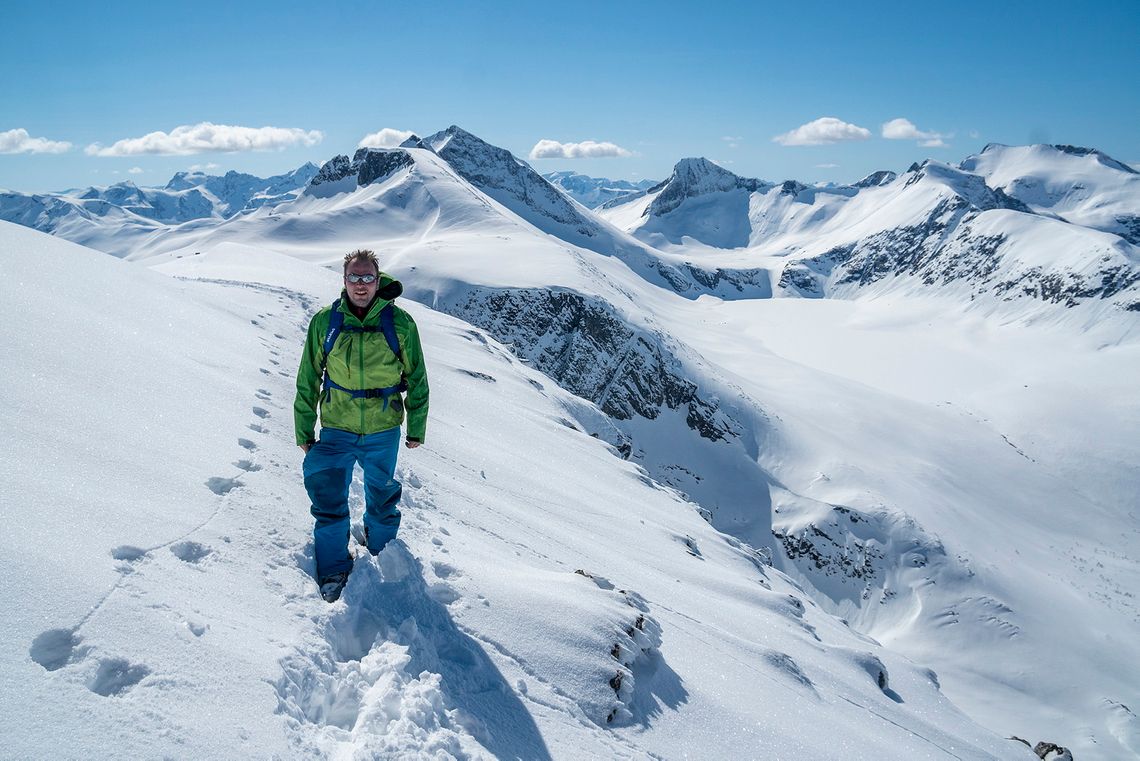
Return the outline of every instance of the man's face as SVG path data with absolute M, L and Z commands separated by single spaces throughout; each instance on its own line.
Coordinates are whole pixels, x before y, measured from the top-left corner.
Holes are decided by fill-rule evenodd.
M 344 283 L 351 304 L 358 308 L 364 308 L 372 301 L 379 287 L 378 277 L 370 283 L 356 282 L 350 282 L 349 275 L 366 275 L 377 276 L 376 271 L 370 262 L 357 260 L 350 263 L 346 271 Z

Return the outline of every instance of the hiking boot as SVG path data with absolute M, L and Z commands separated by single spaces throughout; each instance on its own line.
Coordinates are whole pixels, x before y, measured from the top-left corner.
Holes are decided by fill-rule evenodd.
M 321 596 L 327 603 L 332 603 L 338 600 L 347 582 L 348 576 L 348 572 L 341 572 L 326 577 L 318 581 Z

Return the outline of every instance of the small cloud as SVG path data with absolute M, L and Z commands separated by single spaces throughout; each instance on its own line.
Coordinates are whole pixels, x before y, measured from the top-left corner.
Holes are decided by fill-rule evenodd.
M 385 148 L 396 147 L 413 135 L 413 131 L 406 131 L 389 128 L 383 128 L 378 131 L 367 135 L 361 139 L 357 146 L 359 148 Z
M 726 136 L 721 138 L 726 144 L 727 142 L 727 147 L 731 149 L 738 149 L 740 144 L 744 139 L 741 137 L 736 137 Z
M 730 160 L 708 159 L 713 163 L 718 166 L 724 168 L 730 165 L 734 164 L 734 162 Z
M 969 133 L 969 137 L 972 139 L 976 139 L 980 138 L 980 134 L 978 130 L 971 130 Z
M 773 137 L 773 141 L 786 146 L 804 146 L 833 144 L 839 142 L 868 140 L 871 136 L 871 132 L 865 128 L 849 123 L 833 117 L 822 117 L 787 132 Z
M 135 166 L 128 170 L 128 173 L 134 175 L 142 174 L 145 171 L 140 167 Z
M 281 150 L 294 145 L 314 146 L 324 138 L 323 132 L 315 130 L 306 131 L 298 128 L 265 127 L 259 128 L 213 124 L 206 121 L 198 124 L 178 126 L 169 133 L 158 131 L 140 137 L 120 140 L 107 148 L 95 143 L 87 146 L 85 152 L 89 155 L 102 157 L 140 155 L 187 155 L 210 152 L 236 152 Z
M 824 163 L 822 164 L 817 164 L 815 168 L 828 169 L 839 168 L 839 165 L 834 163 Z
M 952 136 L 934 132 L 920 131 L 913 123 L 904 118 L 897 118 L 883 124 L 881 133 L 883 138 L 895 140 L 917 140 L 922 147 L 949 147 L 942 139 Z
M 17 128 L 0 133 L 0 154 L 37 153 L 49 153 L 56 154 L 66 152 L 72 148 L 72 144 L 64 141 L 54 141 L 43 138 L 32 138 L 25 129 Z
M 215 170 L 221 167 L 218 164 L 211 162 L 204 164 L 194 164 L 189 166 L 189 171 L 194 172 L 202 172 Z
M 599 142 L 588 140 L 576 143 L 562 143 L 547 139 L 538 140 L 528 156 L 532 159 L 560 158 L 567 159 L 620 157 L 629 157 L 633 153 L 611 142 Z

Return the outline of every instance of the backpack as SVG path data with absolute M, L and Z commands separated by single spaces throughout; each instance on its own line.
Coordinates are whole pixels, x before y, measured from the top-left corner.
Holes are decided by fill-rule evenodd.
M 390 387 L 373 389 L 348 389 L 332 381 L 326 367 L 328 356 L 336 341 L 342 331 L 365 333 L 370 332 L 382 332 L 391 350 L 402 367 L 402 354 L 394 323 L 394 308 L 391 301 L 380 311 L 379 326 L 344 326 L 344 313 L 339 310 L 341 299 L 337 298 L 331 305 L 330 321 L 323 345 L 321 368 L 323 374 L 322 391 L 326 402 L 333 388 L 347 393 L 354 399 L 382 398 L 385 410 L 392 396 L 401 394 L 407 390 L 407 383 L 402 371 L 400 383 Z

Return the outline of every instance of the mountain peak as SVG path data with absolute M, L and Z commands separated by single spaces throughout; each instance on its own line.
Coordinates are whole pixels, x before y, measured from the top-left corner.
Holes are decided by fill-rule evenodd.
M 676 208 L 687 198 L 718 192 L 741 190 L 752 192 L 768 186 L 759 180 L 741 177 L 704 157 L 698 158 L 686 158 L 678 161 L 670 178 L 665 182 L 662 190 L 646 210 L 646 214 L 662 215 Z

